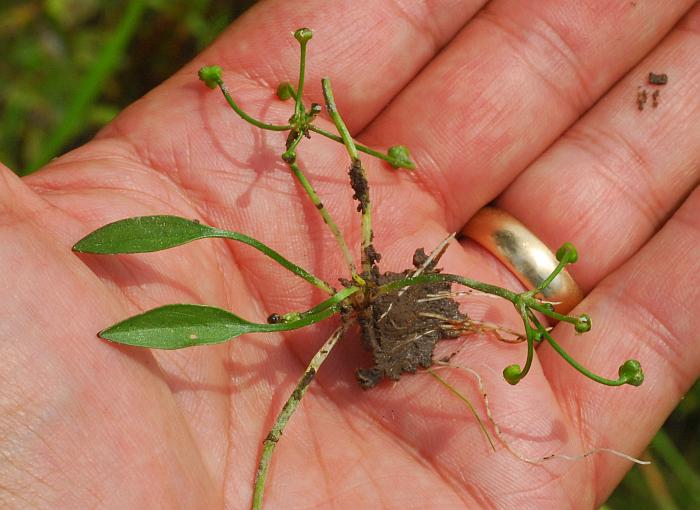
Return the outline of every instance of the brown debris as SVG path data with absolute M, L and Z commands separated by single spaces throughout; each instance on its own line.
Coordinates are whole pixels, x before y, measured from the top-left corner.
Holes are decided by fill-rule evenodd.
M 638 87 L 637 96 L 637 106 L 640 111 L 642 111 L 647 101 L 647 92 L 644 88 Z
M 369 193 L 368 191 L 369 187 L 362 168 L 361 161 L 358 159 L 353 161 L 348 173 L 350 177 L 351 186 L 354 192 L 353 198 L 359 201 L 357 208 L 358 212 L 364 212 L 369 201 Z
M 648 75 L 648 84 L 656 86 L 662 86 L 668 84 L 668 75 L 664 73 L 658 73 L 650 72 Z M 648 98 L 648 91 L 640 86 L 637 91 L 637 106 L 640 111 L 643 110 Z M 651 95 L 653 109 L 659 106 L 660 90 L 658 89 L 652 89 L 653 93 Z
M 450 282 L 438 282 L 413 286 L 374 298 L 361 310 L 356 310 L 364 348 L 373 353 L 374 367 L 357 370 L 358 383 L 365 389 L 373 388 L 385 377 L 396 381 L 404 372 L 413 373 L 420 367 L 426 368 L 432 366 L 432 355 L 436 344 L 439 340 L 458 337 L 460 332 L 450 325 L 454 322 L 462 322 L 468 318 L 459 311 L 458 303 L 449 297 L 425 300 L 430 296 L 449 293 L 452 285 Z M 400 273 L 386 272 L 374 278 L 374 284 L 381 285 L 412 276 L 415 271 L 411 268 Z M 419 248 L 413 256 L 416 267 L 422 264 L 426 258 L 423 250 Z M 434 262 L 423 270 L 423 274 L 437 274 Z
M 650 72 L 648 76 L 648 80 L 649 84 L 656 85 L 663 85 L 667 84 L 668 80 L 668 78 L 667 74 L 663 73 L 658 74 L 651 72 Z
M 374 248 L 373 244 L 369 244 L 365 250 L 365 256 L 369 263 L 373 265 L 381 260 L 381 254 Z
M 652 95 L 652 107 L 655 108 L 658 106 L 659 102 L 660 91 L 659 90 L 655 90 Z
M 289 150 L 294 140 L 298 137 L 299 133 L 296 129 L 291 129 L 288 134 L 285 144 L 286 150 Z

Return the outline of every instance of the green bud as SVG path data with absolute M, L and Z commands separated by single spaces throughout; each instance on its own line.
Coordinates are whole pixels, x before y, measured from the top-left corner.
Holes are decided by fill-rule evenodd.
M 312 39 L 313 35 L 312 30 L 308 28 L 299 28 L 294 34 L 295 39 L 301 43 L 305 43 Z
M 415 164 L 411 159 L 409 151 L 407 147 L 400 145 L 389 147 L 387 152 L 388 156 L 393 160 L 390 162 L 391 166 L 396 169 L 401 168 L 409 169 L 410 170 L 415 169 Z
M 592 325 L 590 316 L 584 313 L 579 316 L 575 325 L 575 331 L 578 333 L 585 333 L 590 331 Z
M 289 82 L 282 82 L 278 85 L 276 93 L 279 99 L 284 101 L 290 99 L 294 94 L 292 86 Z
M 644 374 L 639 361 L 631 359 L 620 366 L 618 372 L 621 380 L 628 384 L 635 386 L 640 386 L 644 380 Z
M 514 385 L 520 381 L 521 377 L 521 370 L 519 365 L 514 364 L 506 367 L 503 371 L 503 377 L 509 384 Z
M 206 66 L 201 68 L 198 72 L 199 79 L 205 83 L 208 87 L 213 89 L 220 85 L 223 82 L 222 77 L 222 70 L 220 66 L 215 65 L 213 66 Z
M 566 256 L 568 263 L 575 263 L 578 259 L 578 254 L 576 249 L 570 242 L 566 242 L 557 250 L 556 255 L 557 260 L 561 262 Z

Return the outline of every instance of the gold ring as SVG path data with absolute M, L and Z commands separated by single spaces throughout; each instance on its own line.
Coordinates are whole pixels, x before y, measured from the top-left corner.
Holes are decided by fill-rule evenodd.
M 503 210 L 493 207 L 484 207 L 473 216 L 461 232 L 481 245 L 496 257 L 529 289 L 538 287 L 557 266 L 558 262 L 551 250 L 519 221 Z M 574 308 L 583 298 L 583 292 L 565 268 L 542 292 L 545 300 L 552 302 L 557 312 L 565 314 Z

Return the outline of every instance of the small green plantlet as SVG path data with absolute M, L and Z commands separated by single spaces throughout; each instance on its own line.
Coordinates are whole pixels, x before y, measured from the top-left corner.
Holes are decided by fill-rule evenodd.
M 520 293 L 459 275 L 442 273 L 436 266 L 448 245 L 449 237 L 429 256 L 421 248 L 415 251 L 412 267 L 401 272 L 381 272 L 378 265 L 381 257 L 373 246 L 372 203 L 360 152 L 385 160 L 394 169 L 415 169 L 407 147 L 397 145 L 383 153 L 357 143 L 350 135 L 336 106 L 330 81 L 323 78 L 322 86 L 326 109 L 338 132 L 331 133 L 313 124 L 322 107 L 314 103 L 308 109 L 302 100 L 307 46 L 313 35 L 311 30 L 302 27 L 293 34 L 301 48 L 299 78 L 296 88 L 286 81 L 277 88 L 277 96 L 282 100 L 294 99 L 294 111 L 286 125 L 267 124 L 248 115 L 235 103 L 224 82 L 220 66 L 202 67 L 198 76 L 208 88 L 219 88 L 228 104 L 242 119 L 261 129 L 288 132 L 285 149 L 281 156 L 329 228 L 347 264 L 349 278 L 340 280 L 341 290 L 292 262 L 270 247 L 244 234 L 205 225 L 195 220 L 166 215 L 128 218 L 103 226 L 76 243 L 73 249 L 78 252 L 102 254 L 142 253 L 163 250 L 204 238 L 224 238 L 247 244 L 291 272 L 327 294 L 328 298 L 308 310 L 271 314 L 266 323 L 253 323 L 223 309 L 197 304 L 172 304 L 153 309 L 122 321 L 99 332 L 99 337 L 116 343 L 156 349 L 175 349 L 224 342 L 244 334 L 294 330 L 339 315 L 342 323 L 314 356 L 282 410 L 265 440 L 254 485 L 253 509 L 261 508 L 267 475 L 273 452 L 286 425 L 327 356 L 352 323 L 359 323 L 363 345 L 372 353 L 374 366 L 357 369 L 357 380 L 364 389 L 372 388 L 385 378 L 396 380 L 404 373 L 424 368 L 439 382 L 468 403 L 475 416 L 474 408 L 453 388 L 431 370 L 433 350 L 438 341 L 474 332 L 499 329 L 471 320 L 460 312 L 451 290 L 455 285 L 498 296 L 512 303 L 523 322 L 525 333 L 515 333 L 517 341 L 527 341 L 527 355 L 524 365 L 512 364 L 502 371 L 507 383 L 517 384 L 526 376 L 532 365 L 535 343 L 546 341 L 575 369 L 595 381 L 608 386 L 640 385 L 644 378 L 639 361 L 629 360 L 620 365 L 618 379 L 608 379 L 588 371 L 561 348 L 538 317 L 544 316 L 573 325 L 577 333 L 584 334 L 592 328 L 589 315 L 571 316 L 557 313 L 551 304 L 542 299 L 542 292 L 567 265 L 576 262 L 578 255 L 571 243 L 565 243 L 557 252 L 558 266 L 539 287 Z M 356 267 L 352 253 L 336 223 L 297 162 L 297 150 L 301 142 L 313 133 L 345 145 L 349 158 L 349 177 L 361 223 L 360 267 Z M 493 445 L 480 419 L 480 425 Z

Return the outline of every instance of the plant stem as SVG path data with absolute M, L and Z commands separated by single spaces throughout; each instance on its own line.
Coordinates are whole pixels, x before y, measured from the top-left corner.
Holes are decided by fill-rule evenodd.
M 469 279 L 458 275 L 446 274 L 427 274 L 393 281 L 379 287 L 375 291 L 378 295 L 385 294 L 408 286 L 450 281 L 489 294 L 495 295 L 503 298 L 514 304 L 518 310 L 523 320 L 527 335 L 528 345 L 528 355 L 526 364 L 521 373 L 523 377 L 530 368 L 534 354 L 534 331 L 527 317 L 531 319 L 538 333 L 548 341 L 561 357 L 582 374 L 599 383 L 610 386 L 621 386 L 629 381 L 621 375 L 619 379 L 613 380 L 602 377 L 585 368 L 571 357 L 552 337 L 533 314 L 527 313 L 531 301 L 537 301 L 527 293 L 518 294 L 500 287 Z
M 340 303 L 361 289 L 356 286 L 350 286 L 339 291 L 330 298 L 307 310 L 302 312 L 293 312 L 285 315 L 292 316 L 292 319 L 279 323 L 252 323 L 256 328 L 256 332 L 279 332 L 297 329 L 319 322 L 334 315 L 341 307 Z
M 555 279 L 568 263 L 568 258 L 564 257 L 559 263 L 555 269 L 549 274 L 545 280 L 541 282 L 533 292 L 533 294 L 537 292 L 543 292 L 552 282 Z
M 296 137 L 289 144 L 284 154 L 283 152 L 282 158 L 285 162 L 290 161 L 296 161 L 296 149 L 299 144 L 304 137 L 303 133 L 298 133 Z
M 569 355 L 537 321 L 538 329 L 560 356 L 578 371 L 587 377 L 599 383 L 609 386 L 620 386 L 626 384 L 626 380 L 622 378 L 615 380 L 607 379 L 592 372 L 580 364 Z
M 321 311 L 330 306 L 334 306 L 352 295 L 360 290 L 360 287 L 355 286 L 351 286 L 342 289 L 336 293 L 329 299 L 305 312 L 302 313 L 302 316 L 306 314 L 315 314 Z
M 443 273 L 437 274 L 432 273 L 413 277 L 409 277 L 391 282 L 381 286 L 376 289 L 377 294 L 384 294 L 409 286 L 439 282 L 454 282 L 479 291 L 485 293 L 495 295 L 503 298 L 515 304 L 519 298 L 519 294 L 504 288 L 481 282 L 457 275 Z
M 328 283 L 305 270 L 299 266 L 293 263 L 271 248 L 257 240 L 244 234 L 236 232 L 219 229 L 213 229 L 213 233 L 217 234 L 217 237 L 229 239 L 241 242 L 254 248 L 266 255 L 288 270 L 320 289 L 332 295 L 336 293 L 335 289 Z
M 395 160 L 388 155 L 360 144 L 356 141 L 353 142 L 357 150 L 385 161 L 391 164 L 395 164 Z M 308 127 L 309 130 L 340 143 L 344 143 L 343 138 L 316 126 L 311 123 Z
M 360 161 L 358 152 L 354 142 L 336 106 L 330 81 L 328 78 L 322 78 L 322 87 L 327 109 L 341 137 L 352 162 L 351 171 L 351 183 L 355 192 L 355 196 L 359 202 L 362 214 L 361 218 L 362 248 L 361 256 L 363 272 L 369 274 L 374 262 L 370 254 L 370 250 L 373 236 L 372 228 L 371 201 L 369 195 L 369 188 L 365 172 Z
M 335 330 L 313 357 L 291 395 L 285 403 L 274 424 L 263 443 L 263 450 L 255 479 L 253 501 L 252 510 L 260 510 L 262 507 L 265 484 L 267 475 L 273 452 L 290 418 L 297 408 L 319 368 L 325 360 L 350 323 L 346 323 Z
M 291 125 L 275 125 L 262 122 L 252 117 L 240 108 L 233 99 L 226 85 L 222 80 L 218 84 L 221 91 L 230 106 L 242 119 L 259 128 L 267 130 L 278 131 L 286 131 L 291 129 Z
M 288 164 L 314 205 L 318 210 L 323 220 L 328 226 L 332 233 L 344 257 L 352 275 L 356 274 L 355 264 L 351 253 L 340 230 L 325 206 L 324 206 L 315 190 L 299 167 L 294 161 Z
M 339 133 L 350 157 L 352 161 L 359 159 L 359 156 L 353 140 L 345 124 L 337 110 L 330 81 L 328 78 L 322 78 L 322 87 L 327 110 Z
M 531 367 L 534 356 L 534 332 L 531 326 L 526 303 L 521 303 L 519 306 L 519 312 L 526 331 L 527 347 L 527 356 L 525 365 L 520 372 L 518 379 L 521 379 L 527 375 Z
M 561 322 L 567 322 L 572 324 L 576 324 L 579 320 L 578 318 L 562 314 L 550 309 L 546 306 L 541 303 L 536 299 L 532 298 L 531 302 L 527 303 L 529 307 L 549 317 Z
M 303 118 L 304 112 L 304 108 L 302 98 L 305 79 L 306 52 L 308 41 L 309 40 L 303 39 L 299 41 L 300 45 L 300 61 L 298 87 L 294 96 L 295 102 L 295 112 L 294 116 L 298 119 Z

